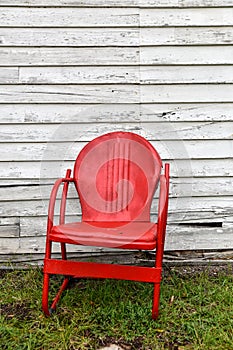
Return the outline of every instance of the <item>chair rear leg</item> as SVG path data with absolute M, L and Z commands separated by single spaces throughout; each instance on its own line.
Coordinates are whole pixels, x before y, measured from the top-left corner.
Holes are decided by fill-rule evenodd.
M 58 302 L 59 301 L 63 291 L 66 289 L 69 283 L 69 277 L 65 277 L 65 278 L 56 296 L 53 301 L 51 306 L 49 310 L 49 314 L 50 314 L 56 310 L 56 306 Z
M 61 255 L 63 260 L 67 260 L 66 247 L 65 243 L 61 243 Z
M 160 293 L 160 283 L 155 283 L 154 285 L 153 298 L 152 315 L 152 319 L 157 319 L 159 315 L 159 309 Z

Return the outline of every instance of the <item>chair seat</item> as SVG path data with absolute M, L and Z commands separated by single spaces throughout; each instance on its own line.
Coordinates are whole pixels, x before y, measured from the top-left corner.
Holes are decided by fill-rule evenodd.
M 113 248 L 136 249 L 150 250 L 156 248 L 157 225 L 150 222 L 86 222 L 81 222 L 68 223 L 60 225 L 53 226 L 49 238 L 52 241 L 90 246 L 97 246 Z

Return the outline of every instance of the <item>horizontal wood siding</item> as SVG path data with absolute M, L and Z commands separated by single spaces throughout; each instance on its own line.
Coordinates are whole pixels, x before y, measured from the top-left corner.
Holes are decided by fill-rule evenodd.
M 169 161 L 171 165 L 171 185 L 166 250 L 200 250 L 233 249 L 233 0 L 131 0 L 127 1 L 119 0 L 5 0 L 0 3 L 0 208 L 0 265 L 9 261 L 42 262 L 46 230 L 46 216 L 50 191 L 55 179 L 64 176 L 66 169 L 72 167 L 77 154 L 86 143 L 98 135 L 115 130 L 131 131 L 140 134 L 152 142 L 164 161 Z M 67 221 L 80 220 L 81 212 L 75 191 L 71 187 L 67 209 Z M 75 247 L 69 247 L 70 254 L 79 254 L 83 257 L 103 253 L 102 249 Z M 156 220 L 157 207 L 156 194 L 152 206 L 152 219 Z M 56 244 L 55 253 L 60 250 Z M 59 212 L 56 208 L 56 221 Z

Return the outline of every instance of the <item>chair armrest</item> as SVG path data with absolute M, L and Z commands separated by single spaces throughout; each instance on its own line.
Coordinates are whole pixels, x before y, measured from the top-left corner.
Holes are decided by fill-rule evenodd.
M 158 243 L 164 244 L 166 229 L 167 219 L 168 207 L 169 187 L 169 164 L 165 164 L 165 174 L 160 176 L 160 192 L 159 196 L 158 217 Z
M 66 177 L 64 178 L 57 179 L 51 191 L 49 203 L 48 212 L 48 214 L 47 233 L 50 232 L 50 231 L 53 226 L 54 214 L 55 204 L 57 196 L 57 193 L 59 189 L 61 184 L 64 183 L 63 191 L 62 195 L 60 211 L 60 223 L 63 223 L 64 219 L 65 207 L 67 195 L 68 187 L 69 182 L 74 182 L 74 178 L 70 178 L 71 170 L 67 168 Z

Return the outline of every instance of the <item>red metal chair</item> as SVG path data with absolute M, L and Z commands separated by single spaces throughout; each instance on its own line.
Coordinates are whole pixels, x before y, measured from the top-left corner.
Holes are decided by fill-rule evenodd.
M 161 278 L 168 205 L 169 177 L 169 164 L 165 164 L 165 173 L 161 175 L 162 162 L 158 153 L 149 142 L 140 136 L 129 132 L 113 132 L 98 137 L 87 144 L 81 151 L 76 160 L 72 178 L 70 169 L 67 170 L 66 177 L 57 180 L 52 190 L 49 204 L 46 249 L 44 264 L 44 275 L 42 304 L 45 315 L 49 316 L 54 310 L 63 290 L 67 287 L 70 277 L 80 278 L 84 277 L 99 278 L 111 278 L 154 283 L 152 315 L 154 319 L 158 317 Z M 66 244 L 69 244 L 126 249 L 152 250 L 156 248 L 155 266 L 151 267 L 71 261 L 67 259 L 66 250 Z M 65 223 L 65 212 L 68 187 L 69 183 L 73 183 L 78 193 L 82 211 L 82 221 L 73 223 Z M 64 280 L 50 308 L 48 307 L 49 279 L 52 274 L 65 275 Z M 160 185 L 158 216 L 156 223 L 150 221 L 150 212 L 153 195 L 159 183 Z M 54 209 L 59 185 L 63 185 L 63 189 L 60 207 L 60 218 L 59 225 L 54 225 Z M 52 254 L 52 242 L 59 242 L 61 246 L 61 259 L 53 259 Z

